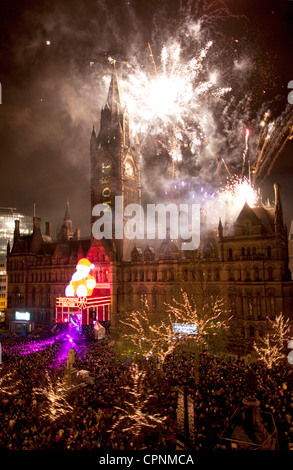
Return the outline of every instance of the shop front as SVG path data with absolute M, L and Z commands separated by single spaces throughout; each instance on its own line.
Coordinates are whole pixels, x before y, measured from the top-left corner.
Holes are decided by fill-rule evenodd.
M 31 313 L 29 312 L 22 312 L 16 311 L 14 315 L 14 320 L 9 321 L 9 329 L 10 333 L 14 334 L 25 335 L 29 334 L 33 331 L 34 327 L 34 323 L 31 319 Z

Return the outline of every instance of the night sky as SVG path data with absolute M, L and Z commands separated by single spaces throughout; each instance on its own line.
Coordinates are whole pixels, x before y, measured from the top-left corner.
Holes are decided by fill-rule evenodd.
M 222 14 L 211 22 L 211 37 L 216 24 L 227 37 L 241 37 L 253 57 L 253 66 L 256 71 L 251 80 L 256 105 L 275 98 L 280 111 L 286 106 L 289 91 L 286 87 L 293 76 L 293 0 L 246 0 L 200 1 L 116 0 L 51 1 L 41 0 L 12 0 L 1 3 L 0 12 L 1 27 L 0 78 L 2 86 L 2 102 L 0 109 L 1 175 L 0 206 L 14 207 L 28 215 L 33 215 L 33 206 L 35 202 L 37 215 L 44 221 L 52 220 L 54 233 L 63 220 L 67 198 L 70 202 L 73 225 L 81 228 L 82 237 L 89 236 L 90 205 L 89 174 L 89 141 L 93 125 L 99 129 L 100 108 L 105 104 L 107 89 L 101 77 L 112 70 L 106 55 L 132 63 L 148 56 L 148 43 L 152 44 L 154 55 L 158 56 L 161 47 L 170 35 L 177 35 L 178 17 L 182 24 L 184 14 L 189 21 L 196 20 L 201 14 L 215 16 L 213 11 L 224 12 L 224 6 L 231 12 L 223 21 Z M 288 223 L 293 217 L 293 193 L 292 189 L 293 153 L 293 139 L 287 143 L 263 189 L 265 195 L 273 197 L 272 184 L 277 181 L 281 185 L 284 210 Z

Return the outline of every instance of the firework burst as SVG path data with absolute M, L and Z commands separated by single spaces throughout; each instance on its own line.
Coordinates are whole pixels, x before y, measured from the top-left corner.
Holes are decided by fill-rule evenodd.
M 263 91 L 271 81 L 272 70 L 261 59 L 257 51 L 244 35 L 237 37 L 225 35 L 221 26 L 231 20 L 246 24 L 247 18 L 233 16 L 221 0 L 209 2 L 202 0 L 181 7 L 175 22 L 164 24 L 164 11 L 155 21 L 162 26 L 152 37 L 153 43 L 146 43 L 143 52 L 125 60 L 108 56 L 109 63 L 119 63 L 119 78 L 122 92 L 130 118 L 132 132 L 139 136 L 144 166 L 144 187 L 153 196 L 172 195 L 180 189 L 180 198 L 202 200 L 201 186 L 206 186 L 205 194 L 213 194 L 211 200 L 207 195 L 208 210 L 211 202 L 219 207 L 225 200 L 239 208 L 238 202 L 245 201 L 249 204 L 255 204 L 255 193 L 270 173 L 278 157 L 293 133 L 292 105 L 288 107 L 276 119 L 266 103 L 258 104 L 260 94 L 263 100 Z M 154 175 L 158 166 L 161 170 L 160 185 Z M 186 182 L 184 192 L 181 187 L 181 181 Z M 102 81 L 108 85 L 108 78 Z

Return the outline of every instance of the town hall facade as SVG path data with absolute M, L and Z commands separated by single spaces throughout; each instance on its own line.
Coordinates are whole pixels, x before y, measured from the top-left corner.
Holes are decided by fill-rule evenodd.
M 81 239 L 77 231 L 73 233 L 71 219 L 67 212 L 57 240 L 53 240 L 49 223 L 46 224 L 46 234 L 41 234 L 40 219 L 34 216 L 33 234 L 24 236 L 19 233 L 19 221 L 15 222 L 14 243 L 7 251 L 8 297 L 7 322 L 12 326 L 15 321 L 15 312 L 30 312 L 32 329 L 38 326 L 53 326 L 55 319 L 56 298 L 65 295 L 65 289 L 69 282 L 79 260 L 84 257 L 88 258 L 94 266 L 92 272 L 99 286 L 94 294 L 103 294 L 102 283 L 109 285 L 111 300 L 111 311 L 109 317 L 110 330 L 115 331 L 117 314 L 122 307 L 127 310 L 140 308 L 142 299 L 146 298 L 151 309 L 159 314 L 180 289 L 196 293 L 207 287 L 212 295 L 226 297 L 233 318 L 239 323 L 245 350 L 268 330 L 268 318 L 273 319 L 279 312 L 292 317 L 293 284 L 288 266 L 288 236 L 283 214 L 279 184 L 274 184 L 275 198 L 274 205 L 260 203 L 255 207 L 251 207 L 246 203 L 234 221 L 228 225 L 220 220 L 217 228 L 213 230 L 206 229 L 205 215 L 202 210 L 200 241 L 199 247 L 195 250 L 183 251 L 180 240 L 172 239 L 167 232 L 165 240 L 133 240 L 124 236 L 98 240 L 92 235 L 87 239 Z M 139 139 L 131 136 L 128 112 L 121 95 L 116 69 L 114 65 L 106 104 L 101 113 L 99 133 L 93 129 L 90 139 L 91 176 L 90 181 L 91 207 L 91 232 L 97 217 L 94 208 L 99 204 L 105 204 L 115 213 L 115 196 L 123 196 L 123 208 L 130 204 L 141 204 L 143 191 L 141 180 L 141 157 Z

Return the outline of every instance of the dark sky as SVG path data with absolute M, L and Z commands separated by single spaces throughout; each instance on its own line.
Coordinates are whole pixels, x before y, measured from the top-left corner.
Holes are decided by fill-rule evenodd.
M 0 79 L 2 86 L 2 103 L 0 107 L 1 182 L 0 191 L 0 206 L 14 207 L 28 215 L 32 215 L 34 203 L 43 223 L 48 220 L 52 220 L 54 232 L 62 221 L 65 212 L 66 200 L 69 199 L 74 226 L 80 227 L 82 236 L 89 236 L 90 205 L 89 192 L 89 140 L 93 124 L 98 128 L 100 111 L 106 100 L 106 85 L 100 81 L 110 67 L 105 58 L 105 52 L 118 59 L 130 61 L 138 60 L 148 52 L 147 43 L 151 43 L 156 55 L 169 35 L 177 33 L 175 28 L 184 21 L 184 14 L 189 21 L 211 16 L 211 31 L 223 27 L 223 34 L 235 37 L 238 33 L 246 38 L 247 46 L 253 53 L 260 83 L 252 83 L 253 88 L 265 89 L 265 95 L 259 91 L 254 94 L 259 102 L 278 96 L 280 111 L 286 106 L 288 93 L 287 84 L 293 77 L 293 0 L 233 0 L 213 1 L 103 0 L 63 1 L 49 0 L 11 0 L 0 4 L 0 64 Z M 264 187 L 264 193 L 272 197 L 272 183 L 277 181 L 281 184 L 284 208 L 288 222 L 293 216 L 292 172 L 293 168 L 293 140 L 285 147 Z M 229 20 L 225 8 L 230 9 Z

